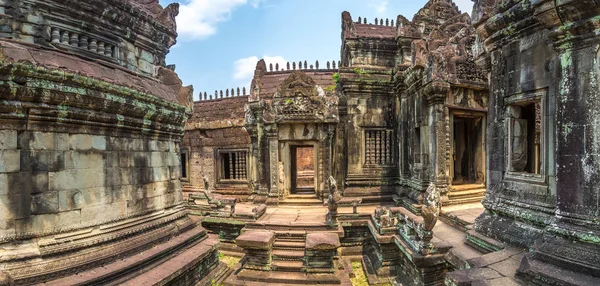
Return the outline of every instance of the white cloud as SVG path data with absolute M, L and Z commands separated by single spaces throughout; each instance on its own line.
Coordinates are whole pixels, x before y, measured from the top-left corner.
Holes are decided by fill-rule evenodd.
M 462 13 L 466 13 L 471 14 L 472 12 L 473 7 L 474 3 L 473 4 L 472 0 L 454 0 L 454 3 L 458 6 Z
M 234 62 L 234 72 L 233 76 L 234 80 L 249 84 L 249 82 L 253 77 L 256 65 L 259 60 L 258 56 L 250 56 L 252 57 L 243 58 L 238 60 Z M 263 58 L 265 61 L 268 69 L 270 63 L 275 67 L 276 64 L 279 64 L 280 68 L 284 68 L 287 62 L 282 56 L 265 56 Z
M 230 17 L 231 12 L 236 8 L 242 5 L 247 4 L 248 0 L 185 0 L 180 7 L 180 12 L 177 18 L 178 33 L 185 39 L 203 39 L 216 33 L 216 25 L 220 22 L 227 21 Z M 253 0 L 252 6 L 258 5 L 257 0 Z
M 374 9 L 375 9 L 376 12 L 380 14 L 383 14 L 387 12 L 388 0 L 369 0 L 369 2 L 368 6 Z

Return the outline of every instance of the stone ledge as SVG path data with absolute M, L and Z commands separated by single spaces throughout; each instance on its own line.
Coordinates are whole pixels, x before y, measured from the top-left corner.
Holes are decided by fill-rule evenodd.
M 341 246 L 338 234 L 332 233 L 308 233 L 306 236 L 305 248 L 308 250 L 334 250 Z
M 266 231 L 259 231 L 251 230 L 244 233 L 237 237 L 235 241 L 237 245 L 243 248 L 248 249 L 264 250 L 268 250 L 272 249 L 272 246 L 275 239 L 275 235 L 274 232 Z

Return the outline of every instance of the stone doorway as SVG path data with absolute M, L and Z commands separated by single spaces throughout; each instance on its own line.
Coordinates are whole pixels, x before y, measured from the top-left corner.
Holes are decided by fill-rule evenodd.
M 298 146 L 290 146 L 291 172 L 291 194 L 314 194 L 316 186 L 315 174 L 316 166 L 315 148 L 311 145 L 302 145 Z
M 452 144 L 451 165 L 450 163 L 452 185 L 477 184 L 483 184 L 485 180 L 485 118 L 483 114 L 475 113 L 455 112 L 453 118 L 451 127 L 452 140 Z

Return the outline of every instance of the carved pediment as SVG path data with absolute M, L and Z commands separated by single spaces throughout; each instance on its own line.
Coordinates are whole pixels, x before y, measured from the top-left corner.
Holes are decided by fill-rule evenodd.
M 283 82 L 279 87 L 274 97 L 283 97 L 312 96 L 317 96 L 318 94 L 315 81 L 309 76 L 303 72 L 299 71 L 293 71 Z

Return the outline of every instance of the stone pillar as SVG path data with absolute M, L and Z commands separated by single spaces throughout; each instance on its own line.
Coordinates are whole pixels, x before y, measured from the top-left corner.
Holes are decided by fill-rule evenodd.
M 334 261 L 337 256 L 337 250 L 341 245 L 338 235 L 335 233 L 329 233 L 322 232 L 318 233 L 309 233 L 306 235 L 305 250 L 305 259 L 304 263 L 306 267 L 306 272 L 335 272 Z
M 423 90 L 430 110 L 429 122 L 430 128 L 430 143 L 432 147 L 430 151 L 429 177 L 430 181 L 434 183 L 440 192 L 443 201 L 447 201 L 448 197 L 447 193 L 448 189 L 448 157 L 449 153 L 448 146 L 448 132 L 446 107 L 444 106 L 447 94 L 450 90 L 450 86 L 447 82 L 430 82 Z
M 275 239 L 275 233 L 268 231 L 263 231 L 251 230 L 239 235 L 235 241 L 236 245 L 242 248 L 246 251 L 246 263 L 244 264 L 244 268 L 249 269 L 270 270 L 272 259 L 271 253 Z
M 325 186 L 322 191 L 322 194 L 317 193 L 317 197 L 319 194 L 321 198 L 327 198 L 329 194 L 329 189 L 325 180 L 330 177 L 333 173 L 332 166 L 332 154 L 333 142 L 334 130 L 333 132 L 334 127 L 326 124 L 323 128 L 323 133 L 324 131 L 323 137 L 322 144 L 320 144 L 323 151 L 322 166 L 323 170 L 322 171 L 321 185 Z
M 275 124 L 267 126 L 266 130 L 267 136 L 269 168 L 268 166 L 269 193 L 268 196 L 267 204 L 277 204 L 279 199 L 279 158 L 279 150 L 278 133 L 278 129 Z

